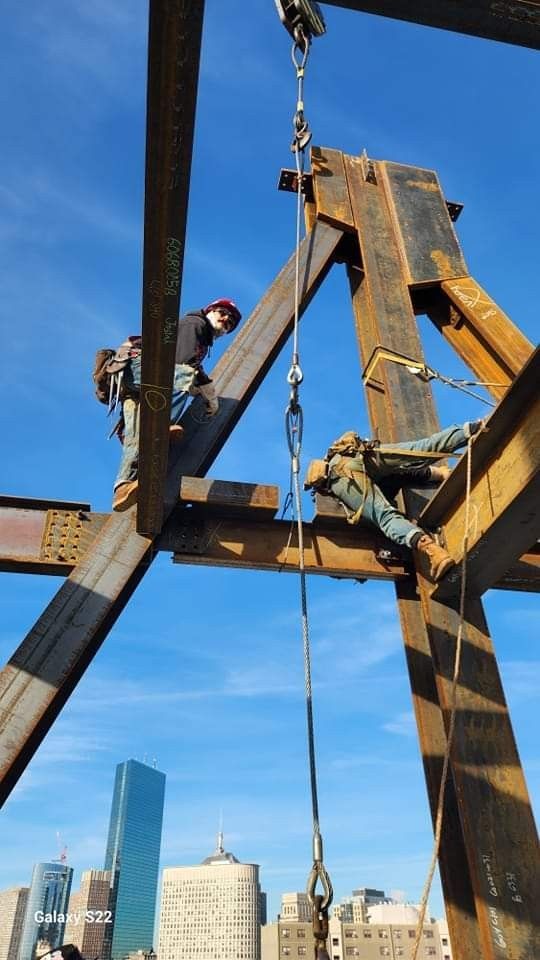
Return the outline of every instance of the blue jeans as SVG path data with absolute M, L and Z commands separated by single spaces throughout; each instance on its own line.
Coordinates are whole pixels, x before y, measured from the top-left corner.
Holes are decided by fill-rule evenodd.
M 124 440 L 121 461 L 114 485 L 115 490 L 120 485 L 137 479 L 138 473 L 139 419 L 139 400 L 135 397 L 127 397 L 123 402 L 124 432 Z M 196 373 L 195 369 L 185 364 L 175 364 L 170 419 L 172 424 L 178 423 L 189 397 L 189 389 L 193 384 Z M 141 375 L 141 360 L 140 356 L 129 361 L 124 372 L 124 384 L 135 394 L 140 393 Z
M 332 494 L 354 513 L 363 505 L 362 518 L 377 526 L 387 538 L 400 545 L 411 546 L 411 542 L 422 532 L 419 527 L 407 519 L 384 494 L 379 485 L 390 478 L 401 478 L 405 485 L 408 476 L 411 482 L 420 469 L 430 465 L 433 460 L 402 456 L 398 457 L 381 455 L 379 464 L 369 460 L 367 470 L 363 457 L 347 458 L 347 466 L 355 470 L 355 480 L 343 477 L 332 476 L 332 459 L 330 463 L 330 487 Z M 461 426 L 453 425 L 429 437 L 409 442 L 383 444 L 386 448 L 433 452 L 452 452 L 466 444 L 470 435 L 469 422 Z M 366 484 L 366 472 L 369 478 Z

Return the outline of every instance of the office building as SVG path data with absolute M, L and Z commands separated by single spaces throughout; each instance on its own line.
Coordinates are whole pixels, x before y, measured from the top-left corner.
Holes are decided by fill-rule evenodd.
M 68 914 L 64 935 L 64 943 L 76 946 L 84 957 L 101 957 L 105 955 L 111 937 L 107 935 L 107 930 L 112 928 L 112 912 L 109 907 L 111 890 L 110 885 L 111 874 L 107 871 L 97 870 L 89 870 L 82 873 L 80 890 L 72 893 L 69 901 Z
M 105 957 L 120 960 L 131 952 L 148 951 L 152 948 L 160 850 L 165 784 L 165 775 L 147 764 L 131 759 L 117 766 L 104 868 L 111 874 L 111 893 L 110 908 L 113 913 L 112 937 L 110 945 L 106 945 Z
M 334 907 L 333 916 L 339 919 L 343 922 L 356 923 L 367 922 L 368 918 L 368 910 L 371 906 L 383 903 L 393 903 L 392 899 L 385 896 L 385 891 L 372 888 L 360 888 L 353 891 L 351 896 L 342 899 L 340 903 Z
M 34 960 L 35 949 L 39 941 L 47 942 L 53 949 L 62 945 L 65 923 L 57 918 L 66 914 L 69 900 L 73 871 L 63 860 L 38 863 L 34 867 L 31 885 L 28 895 L 18 960 Z
M 243 864 L 223 848 L 223 834 L 219 833 L 216 851 L 199 865 L 165 868 L 163 876 L 158 954 L 159 960 L 238 960 L 260 960 L 260 920 L 262 899 L 259 882 L 259 867 L 254 864 Z
M 29 891 L 29 887 L 13 887 L 8 889 L 0 891 L 0 960 L 14 960 L 18 956 Z

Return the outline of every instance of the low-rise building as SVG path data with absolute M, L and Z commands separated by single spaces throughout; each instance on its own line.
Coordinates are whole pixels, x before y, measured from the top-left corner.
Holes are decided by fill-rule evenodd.
M 5 890 L 0 891 L 0 960 L 11 960 L 18 957 L 29 890 L 29 887 L 12 887 Z

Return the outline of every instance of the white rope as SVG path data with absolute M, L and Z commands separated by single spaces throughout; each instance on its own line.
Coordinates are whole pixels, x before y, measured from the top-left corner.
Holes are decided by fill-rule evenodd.
M 456 640 L 456 650 L 450 700 L 450 718 L 436 812 L 434 846 L 430 865 L 422 896 L 411 960 L 417 960 L 418 950 L 420 945 L 429 896 L 440 849 L 442 831 L 445 793 L 454 734 L 457 708 L 457 687 L 460 670 L 464 635 L 467 563 L 467 554 L 469 538 L 471 486 L 472 438 L 469 437 L 466 457 L 467 469 L 464 532 L 462 543 L 461 582 L 459 608 L 459 622 Z

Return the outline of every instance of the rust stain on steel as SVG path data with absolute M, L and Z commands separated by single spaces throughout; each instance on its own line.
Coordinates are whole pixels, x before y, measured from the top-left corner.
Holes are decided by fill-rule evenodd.
M 427 192 L 431 192 L 435 193 L 439 192 L 438 184 L 431 181 L 423 180 L 416 180 L 410 179 L 405 181 L 408 187 L 419 189 Z
M 451 262 L 449 256 L 440 250 L 432 250 L 430 255 L 438 270 L 441 276 L 446 276 L 451 275 L 453 271 Z

